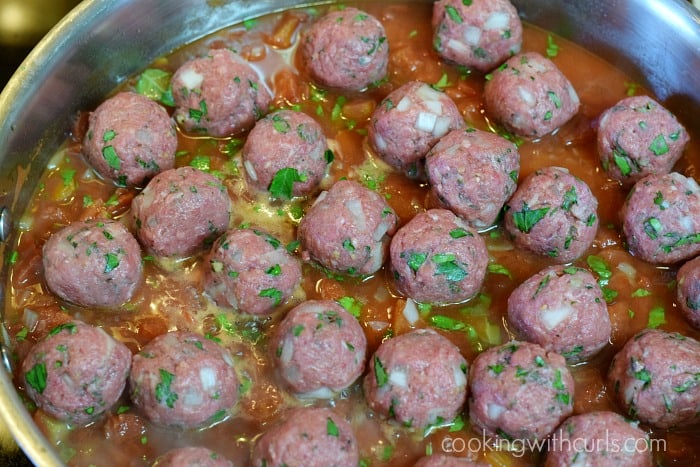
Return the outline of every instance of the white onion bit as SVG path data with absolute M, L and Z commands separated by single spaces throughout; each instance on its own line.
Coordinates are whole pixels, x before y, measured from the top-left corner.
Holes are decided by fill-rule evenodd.
M 415 303 L 412 299 L 408 298 L 402 312 L 403 315 L 407 321 L 411 326 L 415 325 L 419 318 L 419 314 Z

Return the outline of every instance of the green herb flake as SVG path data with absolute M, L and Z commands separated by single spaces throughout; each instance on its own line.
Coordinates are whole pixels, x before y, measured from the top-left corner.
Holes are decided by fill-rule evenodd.
M 495 374 L 497 375 L 501 374 L 504 370 L 505 369 L 504 365 L 499 363 L 500 364 L 493 365 L 489 365 L 488 368 L 491 371 Z
M 360 319 L 362 308 L 362 303 L 358 300 L 352 297 L 348 296 L 344 296 L 337 300 L 340 305 L 347 311 L 356 318 Z
M 27 372 L 25 374 L 25 379 L 28 385 L 32 387 L 37 393 L 42 394 L 46 387 L 47 383 L 47 371 L 45 363 L 37 363 Z
M 577 203 L 578 201 L 576 189 L 573 185 L 565 192 L 563 201 L 561 206 L 565 211 L 569 211 L 573 205 Z
M 291 199 L 293 194 L 293 185 L 297 182 L 305 182 L 307 179 L 306 175 L 299 173 L 296 168 L 287 167 L 279 170 L 274 176 L 269 188 L 271 195 L 279 199 Z
M 160 382 L 156 384 L 155 393 L 156 400 L 160 403 L 165 403 L 168 408 L 174 408 L 174 404 L 178 399 L 177 393 L 172 392 L 172 384 L 176 376 L 163 368 L 159 369 Z
M 463 19 L 460 14 L 458 10 L 454 7 L 450 5 L 449 5 L 445 7 L 445 10 L 447 14 L 451 20 L 458 24 L 462 24 L 463 23 Z
M 411 253 L 407 262 L 408 266 L 415 272 L 419 271 L 418 270 L 427 259 L 427 253 Z
M 140 75 L 135 87 L 136 92 L 162 104 L 174 108 L 175 104 L 170 85 L 172 74 L 163 70 L 150 68 L 146 70 Z
M 271 118 L 273 125 L 274 130 L 280 133 L 285 134 L 289 132 L 291 128 L 291 126 L 282 116 L 278 114 L 274 114 Z
M 274 288 L 268 288 L 264 289 L 259 292 L 259 297 L 269 298 L 273 299 L 275 307 L 281 303 L 283 294 L 280 290 L 273 287 Z
M 121 166 L 120 160 L 113 146 L 109 145 L 110 146 L 105 146 L 102 150 L 102 154 L 109 167 L 115 170 L 119 170 Z
M 653 293 L 643 288 L 638 288 L 630 295 L 634 298 L 648 297 L 649 296 Z
M 531 210 L 527 204 L 528 203 L 523 203 L 523 207 L 521 211 L 515 212 L 513 214 L 513 218 L 516 228 L 524 233 L 529 233 L 539 221 L 543 219 L 550 209 L 549 207 L 545 207 L 537 209 Z
M 339 430 L 337 426 L 331 417 L 327 417 L 327 432 L 328 436 L 330 436 L 338 438 L 339 436 Z
M 474 235 L 470 232 L 465 229 L 460 227 L 461 228 L 456 228 L 450 231 L 449 234 L 453 239 L 457 239 L 465 237 L 473 237 Z
M 104 255 L 105 260 L 105 264 L 104 273 L 106 274 L 110 273 L 120 265 L 120 261 L 118 255 L 114 253 L 108 253 Z
M 292 332 L 295 337 L 298 337 L 304 330 L 304 325 L 300 324 L 297 324 L 292 330 Z
M 388 382 L 388 376 L 380 359 L 375 355 L 374 358 L 374 369 L 376 382 L 378 387 L 384 387 Z
M 650 145 L 649 149 L 654 155 L 659 156 L 663 155 L 669 152 L 669 148 L 667 143 L 663 134 L 658 134 L 654 139 Z
M 450 84 L 448 80 L 448 75 L 445 73 L 443 73 L 440 79 L 435 83 L 431 85 L 432 88 L 438 91 L 442 91 L 446 88 L 450 86 Z
M 266 270 L 266 274 L 274 276 L 278 276 L 282 273 L 281 267 L 279 264 L 275 264 Z
M 453 318 L 447 316 L 441 315 L 432 315 L 429 320 L 431 325 L 439 329 L 451 331 L 457 331 L 465 329 L 466 325 L 462 322 Z
M 512 279 L 512 275 L 510 271 L 505 267 L 499 264 L 495 263 L 492 263 L 488 265 L 488 272 L 494 274 L 499 274 L 507 276 L 507 277 Z
M 209 172 L 211 169 L 211 157 L 204 155 L 197 155 L 190 161 L 189 166 L 204 172 Z
M 560 49 L 558 45 L 555 43 L 554 38 L 551 34 L 548 34 L 547 39 L 546 55 L 550 58 L 555 58 L 558 54 Z
M 649 313 L 647 327 L 653 329 L 655 329 L 662 325 L 666 323 L 665 316 L 665 311 L 663 307 L 656 307 L 651 309 Z

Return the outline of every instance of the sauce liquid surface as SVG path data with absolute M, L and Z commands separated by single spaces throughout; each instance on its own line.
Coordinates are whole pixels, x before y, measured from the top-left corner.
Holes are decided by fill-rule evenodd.
M 144 257 L 145 281 L 133 299 L 118 310 L 94 311 L 58 301 L 45 287 L 41 263 L 43 244 L 53 232 L 78 219 L 105 217 L 125 220 L 134 191 L 115 187 L 97 178 L 81 156 L 79 142 L 85 129 L 85 115 L 77 121 L 75 134 L 50 162 L 28 210 L 23 217 L 7 289 L 6 320 L 18 363 L 36 341 L 59 323 L 75 318 L 101 326 L 135 353 L 158 334 L 177 329 L 194 331 L 212 337 L 233 353 L 242 385 L 242 395 L 233 417 L 206 430 L 179 432 L 155 427 L 131 407 L 127 395 L 105 419 L 85 428 L 69 428 L 37 410 L 34 417 L 69 465 L 97 465 L 110 458 L 110 465 L 148 465 L 170 448 L 193 445 L 205 445 L 241 465 L 247 464 L 254 439 L 290 407 L 305 405 L 331 406 L 349 418 L 359 440 L 361 457 L 366 465 L 409 465 L 427 452 L 441 453 L 452 448 L 452 454 L 482 459 L 495 465 L 532 465 L 543 461 L 542 453 L 509 452 L 484 447 L 482 435 L 470 429 L 466 407 L 461 417 L 465 426 L 439 427 L 426 434 L 383 421 L 366 407 L 359 382 L 334 401 L 298 400 L 282 387 L 270 363 L 266 338 L 287 310 L 304 299 L 351 297 L 360 311 L 360 321 L 368 337 L 368 357 L 383 340 L 418 327 L 431 327 L 431 316 L 442 315 L 462 323 L 459 330 L 437 329 L 458 346 L 469 363 L 483 350 L 515 338 L 505 320 L 507 296 L 521 283 L 550 262 L 515 249 L 500 226 L 482 234 L 488 245 L 491 265 L 481 292 L 467 303 L 444 307 L 420 307 L 420 319 L 412 326 L 401 313 L 407 300 L 395 293 L 384 267 L 368 280 L 332 277 L 305 263 L 302 290 L 270 317 L 253 319 L 215 306 L 201 293 L 201 256 L 170 264 Z M 295 108 L 315 117 L 321 124 L 336 156 L 323 188 L 343 177 L 357 180 L 384 195 L 403 223 L 430 206 L 427 187 L 393 172 L 373 154 L 365 139 L 371 111 L 390 91 L 413 79 L 435 84 L 453 98 L 470 127 L 495 129 L 485 116 L 481 97 L 485 75 L 464 73 L 439 59 L 432 48 L 431 4 L 352 3 L 377 17 L 385 26 L 391 52 L 388 79 L 362 93 L 343 95 L 312 86 L 295 57 L 299 33 L 328 7 L 287 11 L 233 27 L 173 53 L 150 66 L 173 72 L 188 59 L 204 55 L 209 48 L 230 47 L 247 59 L 263 75 L 274 96 L 273 107 Z M 612 273 L 607 287 L 617 293 L 608 305 L 613 329 L 611 342 L 594 360 L 571 367 L 576 381 L 575 414 L 595 410 L 618 410 L 604 380 L 611 358 L 631 335 L 650 325 L 696 338 L 700 335 L 683 320 L 675 303 L 675 267 L 659 268 L 636 259 L 626 251 L 618 215 L 627 193 L 619 184 L 606 178 L 595 152 L 595 125 L 598 115 L 633 90 L 639 95 L 646 92 L 610 64 L 573 44 L 525 24 L 523 50 L 545 53 L 552 38 L 560 50 L 552 59 L 573 84 L 583 104 L 577 116 L 558 131 L 535 142 L 520 142 L 521 180 L 540 166 L 562 166 L 585 181 L 599 201 L 600 228 L 593 246 L 574 264 L 591 270 L 586 261 L 591 254 L 603 259 Z M 234 200 L 232 227 L 245 223 L 264 227 L 286 244 L 294 240 L 296 225 L 313 199 L 295 199 L 287 203 L 274 202 L 246 187 L 239 151 L 243 136 L 220 140 L 179 135 L 177 166 L 193 165 L 221 176 Z M 652 431 L 652 439 L 662 441 L 654 459 L 665 464 L 693 464 L 700 459 L 700 434 L 696 428 L 676 432 Z M 699 160 L 698 133 L 690 127 L 691 141 L 675 170 L 695 177 Z M 663 323 L 650 321 L 650 311 L 662 309 Z M 136 77 L 124 85 L 132 90 Z

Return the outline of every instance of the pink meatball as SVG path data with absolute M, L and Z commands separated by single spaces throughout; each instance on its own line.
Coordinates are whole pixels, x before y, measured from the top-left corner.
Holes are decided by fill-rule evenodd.
M 348 387 L 357 380 L 364 371 L 367 342 L 365 334 L 357 319 L 336 302 L 328 300 L 309 300 L 297 306 L 288 312 L 273 334 L 269 345 L 274 353 L 273 360 L 282 379 L 294 392 L 323 397 L 330 397 Z
M 201 133 L 216 137 L 224 137 L 243 132 L 253 127 L 257 119 L 266 113 L 272 98 L 264 83 L 250 65 L 229 49 L 216 49 L 210 51 L 205 57 L 195 58 L 185 63 L 174 73 L 171 82 L 176 108 L 174 116 L 177 122 L 188 132 Z
M 103 177 L 112 180 L 121 186 L 141 186 L 160 171 L 173 168 L 177 146 L 177 136 L 174 122 L 163 107 L 143 95 L 131 92 L 121 92 L 101 103 L 90 115 L 88 130 L 83 141 L 83 152 L 94 169 Z
M 432 20 L 433 32 L 433 45 L 440 56 L 457 64 L 484 72 L 488 71 L 520 51 L 522 44 L 522 25 L 516 9 L 509 0 L 475 0 L 467 2 L 462 0 L 440 0 L 434 3 Z
M 467 363 L 457 347 L 446 338 L 431 329 L 420 329 L 383 341 L 370 360 L 369 371 L 364 380 L 364 393 L 369 406 L 384 417 L 393 419 L 406 426 L 421 429 L 440 420 L 452 421 L 460 412 L 467 396 Z
M 27 394 L 42 410 L 61 421 L 79 425 L 86 425 L 96 420 L 118 402 L 125 387 L 131 364 L 131 353 L 125 345 L 115 340 L 102 329 L 79 321 L 72 321 L 60 325 L 51 330 L 45 338 L 32 347 L 22 363 L 21 374 Z
M 352 90 L 362 90 L 371 84 L 380 80 L 386 75 L 389 56 L 389 47 L 384 28 L 379 20 L 365 12 L 353 7 L 347 7 L 336 11 L 331 11 L 317 20 L 304 32 L 300 47 L 303 63 L 314 81 L 323 86 Z

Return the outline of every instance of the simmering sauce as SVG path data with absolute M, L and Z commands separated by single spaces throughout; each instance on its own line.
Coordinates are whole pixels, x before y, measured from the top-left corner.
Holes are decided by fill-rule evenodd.
M 217 307 L 202 294 L 201 279 L 204 266 L 199 255 L 176 263 L 144 258 L 145 280 L 132 300 L 118 309 L 94 311 L 59 301 L 45 286 L 42 269 L 42 247 L 50 235 L 73 221 L 99 217 L 125 220 L 135 191 L 100 180 L 82 158 L 80 142 L 86 129 L 85 115 L 80 115 L 70 140 L 53 156 L 20 223 L 20 233 L 11 261 L 5 317 L 18 365 L 32 346 L 56 325 L 73 318 L 100 326 L 136 353 L 155 336 L 176 329 L 194 331 L 217 340 L 233 354 L 243 393 L 232 417 L 208 429 L 176 432 L 152 425 L 131 405 L 126 394 L 106 418 L 84 428 L 68 427 L 36 409 L 34 418 L 65 461 L 72 465 L 148 465 L 170 448 L 194 445 L 207 446 L 243 466 L 248 461 L 253 441 L 288 408 L 303 405 L 331 406 L 348 417 L 358 438 L 363 465 L 409 465 L 426 453 L 448 453 L 484 460 L 495 465 L 532 465 L 543 460 L 543 452 L 508 451 L 484 446 L 481 434 L 471 430 L 466 407 L 459 420 L 449 426 L 413 431 L 377 417 L 365 404 L 359 382 L 334 400 L 299 400 L 283 388 L 270 363 L 267 337 L 288 309 L 306 299 L 340 299 L 357 314 L 369 341 L 368 357 L 383 340 L 420 327 L 433 327 L 457 345 L 469 363 L 483 350 L 516 338 L 505 321 L 507 297 L 519 284 L 551 262 L 515 248 L 500 225 L 482 234 L 487 244 L 491 261 L 485 283 L 478 296 L 463 304 L 440 307 L 419 306 L 419 320 L 410 323 L 402 312 L 407 300 L 395 293 L 385 267 L 367 280 L 329 276 L 311 264 L 304 264 L 302 288 L 270 317 L 254 318 Z M 383 195 L 399 217 L 401 225 L 431 205 L 427 186 L 394 172 L 373 154 L 366 137 L 370 114 L 385 95 L 411 79 L 435 85 L 454 100 L 469 126 L 492 131 L 497 127 L 485 117 L 482 100 L 484 74 L 466 72 L 441 61 L 432 48 L 431 4 L 367 2 L 356 5 L 377 17 L 385 27 L 391 51 L 388 78 L 364 92 L 341 95 L 312 85 L 296 58 L 299 33 L 328 7 L 293 10 L 239 24 L 155 61 L 151 66 L 172 73 L 189 58 L 205 55 L 209 48 L 229 47 L 241 54 L 263 75 L 273 94 L 273 108 L 296 108 L 318 119 L 336 156 L 323 188 L 344 177 L 357 180 Z M 574 413 L 606 409 L 620 412 L 605 381 L 610 360 L 630 336 L 647 327 L 657 327 L 696 338 L 700 335 L 683 320 L 675 302 L 675 267 L 656 267 L 635 258 L 626 251 L 619 215 L 627 191 L 604 175 L 595 150 L 595 121 L 601 112 L 629 94 L 647 92 L 609 63 L 559 37 L 525 24 L 523 51 L 556 52 L 551 58 L 577 89 L 582 105 L 577 116 L 554 134 L 533 142 L 518 141 L 521 158 L 520 180 L 541 166 L 562 166 L 585 181 L 599 201 L 600 228 L 591 249 L 573 264 L 589 269 L 599 279 L 602 267 L 610 273 L 607 287 L 613 339 L 595 359 L 571 367 L 576 383 Z M 247 223 L 265 228 L 287 245 L 296 239 L 296 226 L 313 199 L 296 198 L 288 202 L 273 201 L 246 186 L 239 152 L 244 135 L 221 140 L 180 134 L 176 166 L 192 165 L 220 177 L 234 200 L 232 227 Z M 700 433 L 696 428 L 669 432 L 644 428 L 651 433 L 655 461 L 693 463 L 700 459 Z M 695 177 L 700 158 L 697 134 L 690 127 L 691 141 L 675 170 Z M 124 89 L 135 89 L 138 75 L 124 84 Z

